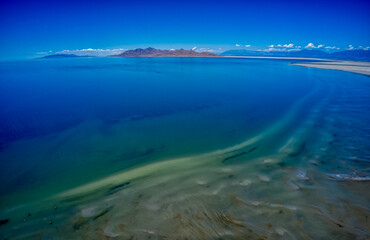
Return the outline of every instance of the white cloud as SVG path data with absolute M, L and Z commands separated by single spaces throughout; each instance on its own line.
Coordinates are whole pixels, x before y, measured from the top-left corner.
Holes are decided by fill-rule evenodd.
M 317 48 L 321 48 L 325 46 L 322 44 L 321 44 L 317 46 Z
M 353 45 L 349 45 L 347 49 L 348 50 L 361 50 L 359 49 L 364 50 L 369 50 L 370 48 L 369 46 L 364 47 L 362 46 L 354 47 Z
M 274 45 L 270 45 L 267 47 L 272 48 L 293 48 L 294 46 L 295 45 L 291 43 L 289 44 L 285 44 L 281 45 L 283 44 Z
M 48 52 L 38 52 L 35 54 L 40 55 L 45 55 L 50 53 Z
M 54 51 L 48 50 L 50 51 L 42 52 L 36 52 L 37 55 L 45 55 L 50 54 Z
M 251 45 L 245 45 L 245 47 L 251 47 Z
M 195 45 L 192 49 L 193 51 L 197 49 L 197 47 Z
M 77 55 L 94 56 L 104 56 L 120 54 L 128 49 L 119 48 L 115 49 L 99 49 L 87 48 L 85 49 L 66 50 L 63 50 L 55 53 L 58 54 L 73 54 Z
M 197 52 L 219 52 L 215 50 L 210 48 L 197 48 Z
M 305 48 L 316 48 L 314 44 L 313 43 L 309 43 L 306 47 L 305 45 Z
M 200 47 L 202 48 L 198 48 L 197 47 L 196 52 L 209 52 L 216 53 L 220 53 L 224 50 L 222 48 L 218 48 L 212 49 L 214 48 Z
M 278 49 L 275 45 L 275 47 L 270 47 L 271 45 L 268 47 L 270 48 L 259 50 L 260 51 L 270 52 L 272 51 L 287 52 L 297 51 L 300 49 L 294 48 L 284 48 L 278 47 Z
M 325 46 L 325 49 L 332 50 L 339 50 L 340 48 L 333 46 Z
M 290 43 L 288 44 L 268 45 L 268 48 L 266 49 L 259 50 L 262 51 L 280 51 L 282 52 L 295 51 L 299 50 L 300 46 L 294 46 L 294 44 Z
M 281 49 L 279 48 L 270 47 L 267 49 L 263 49 L 260 51 L 267 51 L 265 52 L 276 51 L 281 51 Z M 272 46 L 274 45 L 269 45 Z
M 238 44 L 235 44 L 236 47 L 240 47 L 242 45 Z

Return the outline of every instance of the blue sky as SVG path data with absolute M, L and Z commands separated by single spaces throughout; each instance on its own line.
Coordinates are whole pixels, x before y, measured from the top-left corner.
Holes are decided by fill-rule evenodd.
M 178 48 L 182 47 L 188 49 L 193 48 L 220 51 L 231 49 L 244 49 L 259 50 L 276 49 L 287 50 L 319 47 L 324 50 L 349 49 L 351 44 L 354 48 L 370 46 L 370 1 L 363 0 L 341 1 L 233 1 L 114 1 L 107 0 L 103 1 L 92 0 L 88 1 L 69 0 L 61 1 L 32 1 L 0 0 L 0 57 L 19 56 L 29 56 L 39 53 L 70 51 L 78 49 L 102 49 L 100 50 L 85 50 L 85 52 L 98 51 L 103 54 L 108 52 L 108 49 L 129 49 L 139 47 Z

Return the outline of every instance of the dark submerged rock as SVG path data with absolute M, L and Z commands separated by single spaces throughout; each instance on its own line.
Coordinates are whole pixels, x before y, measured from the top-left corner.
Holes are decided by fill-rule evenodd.
M 8 219 L 0 219 L 0 226 L 1 226 L 8 223 L 10 220 Z

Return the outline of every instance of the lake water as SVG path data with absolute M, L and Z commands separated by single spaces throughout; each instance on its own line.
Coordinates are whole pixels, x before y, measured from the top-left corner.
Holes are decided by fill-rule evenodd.
M 365 239 L 370 237 L 369 215 L 370 209 L 370 82 L 368 77 L 351 73 L 294 66 L 283 60 L 275 60 L 224 58 L 72 58 L 68 59 L 38 59 L 23 61 L 0 62 L 0 239 L 109 239 Z

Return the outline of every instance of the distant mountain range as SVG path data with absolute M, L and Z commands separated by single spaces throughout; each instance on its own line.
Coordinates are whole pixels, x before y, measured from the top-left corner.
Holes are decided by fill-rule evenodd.
M 128 50 L 120 54 L 116 55 L 112 55 L 109 57 L 218 57 L 218 55 L 208 52 L 196 52 L 192 50 L 176 49 L 178 50 L 163 50 L 152 48 L 148 47 L 150 48 L 142 49 L 140 48 L 132 50 Z
M 220 54 L 220 56 L 254 56 L 277 57 L 291 57 L 314 58 L 323 58 L 332 59 L 349 60 L 370 61 L 370 50 L 352 50 L 342 51 L 330 53 L 319 50 L 308 50 L 304 50 L 287 52 L 279 51 L 262 51 L 240 50 L 232 50 L 226 51 Z M 144 49 L 138 48 L 139 49 L 128 50 L 120 54 L 116 55 L 111 55 L 108 57 L 219 57 L 219 55 L 213 53 L 207 52 L 196 52 L 192 50 L 176 49 L 178 50 L 163 50 L 152 48 L 148 48 Z M 68 58 L 89 57 L 93 56 L 83 56 L 72 54 L 56 54 L 45 56 L 39 58 Z
M 328 58 L 332 59 L 355 60 L 361 60 L 370 61 L 370 51 L 366 50 L 351 50 L 329 53 L 319 50 L 304 50 L 287 52 L 275 51 L 268 52 L 264 51 L 259 51 L 237 50 L 232 50 L 224 52 L 219 55 L 224 56 L 254 56 L 277 57 L 293 57 L 314 58 Z
M 291 57 L 314 58 L 326 58 L 331 59 L 354 60 L 361 60 L 370 61 L 370 50 L 351 50 L 329 53 L 319 50 L 305 50 L 285 52 L 279 51 L 269 51 L 271 52 L 264 51 L 260 51 L 238 50 L 231 50 L 219 54 L 222 56 L 255 56 L 278 57 Z

